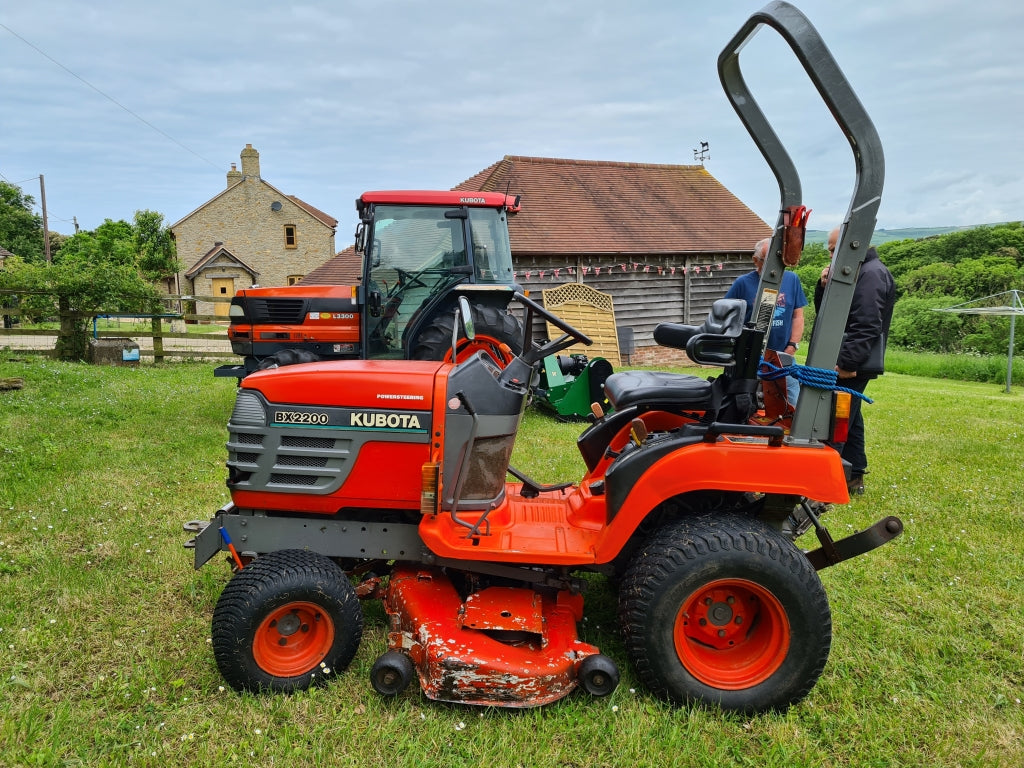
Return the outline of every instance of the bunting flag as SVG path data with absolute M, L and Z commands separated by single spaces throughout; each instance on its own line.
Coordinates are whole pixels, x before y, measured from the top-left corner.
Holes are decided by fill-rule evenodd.
M 690 274 L 695 275 L 703 275 L 723 270 L 725 265 L 721 262 L 710 264 L 700 264 L 689 267 L 685 266 L 654 264 L 650 264 L 639 262 L 626 262 L 605 266 L 581 265 L 578 269 L 574 266 L 568 266 L 549 269 L 534 269 L 513 272 L 513 278 L 517 279 L 522 275 L 526 280 L 535 279 L 542 279 L 563 280 L 563 271 L 569 276 L 575 277 L 578 271 L 580 275 L 585 276 L 592 274 L 596 276 L 602 275 L 602 269 L 606 275 L 611 275 L 617 270 L 624 272 L 641 272 L 648 275 L 655 273 L 659 276 L 674 276 L 678 273 L 684 275 Z

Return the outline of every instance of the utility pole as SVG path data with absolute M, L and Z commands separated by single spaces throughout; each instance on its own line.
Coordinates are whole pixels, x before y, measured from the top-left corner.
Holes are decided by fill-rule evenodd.
M 39 177 L 40 185 L 40 192 L 42 215 L 43 232 L 44 240 L 44 251 L 47 264 L 51 263 L 51 257 L 48 227 L 46 203 L 44 177 L 41 173 Z
M 73 222 L 75 230 L 75 234 L 79 234 L 79 225 L 77 221 L 77 216 L 73 216 Z

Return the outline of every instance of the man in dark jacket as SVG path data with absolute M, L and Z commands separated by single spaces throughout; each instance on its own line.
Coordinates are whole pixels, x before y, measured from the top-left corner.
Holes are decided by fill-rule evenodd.
M 865 391 L 868 382 L 883 373 L 882 366 L 871 358 L 882 359 L 880 355 L 872 355 L 880 344 L 883 351 L 889 331 L 895 299 L 895 289 L 892 275 L 879 258 L 875 249 L 870 247 L 859 270 L 836 368 L 840 385 L 861 393 Z M 864 493 L 864 475 L 867 471 L 867 459 L 865 451 L 864 426 L 860 398 L 852 397 L 848 439 L 844 445 L 838 446 L 841 456 L 851 464 L 851 478 L 847 487 L 851 495 Z M 827 284 L 829 267 L 825 267 L 815 288 L 814 304 L 817 313 Z M 833 256 L 839 232 L 837 228 L 829 234 L 828 249 Z

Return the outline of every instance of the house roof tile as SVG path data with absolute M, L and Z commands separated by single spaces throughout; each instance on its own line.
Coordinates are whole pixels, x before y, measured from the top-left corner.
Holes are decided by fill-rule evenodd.
M 514 255 L 547 254 L 704 253 L 750 251 L 757 240 L 771 234 L 770 227 L 711 175 L 703 166 L 646 164 L 516 156 L 507 156 L 464 182 L 455 189 L 500 190 L 522 195 L 522 211 L 508 221 Z
M 305 285 L 349 285 L 358 284 L 361 279 L 361 256 L 355 252 L 354 246 L 350 246 L 337 253 L 335 257 L 306 275 L 299 283 Z
M 292 195 L 286 195 L 287 198 L 303 209 L 308 213 L 316 218 L 331 228 L 337 228 L 338 220 L 309 204 L 297 197 Z

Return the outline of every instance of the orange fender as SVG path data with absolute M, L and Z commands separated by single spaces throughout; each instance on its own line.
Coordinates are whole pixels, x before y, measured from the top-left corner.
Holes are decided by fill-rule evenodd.
M 679 495 L 697 491 L 716 490 L 801 496 L 827 503 L 848 503 L 849 499 L 844 472 L 839 454 L 831 448 L 822 444 L 807 446 L 769 446 L 764 439 L 725 437 L 714 443 L 700 442 L 669 454 L 652 465 L 635 484 L 595 547 L 596 563 L 605 563 L 614 559 L 646 516 L 662 502 Z

